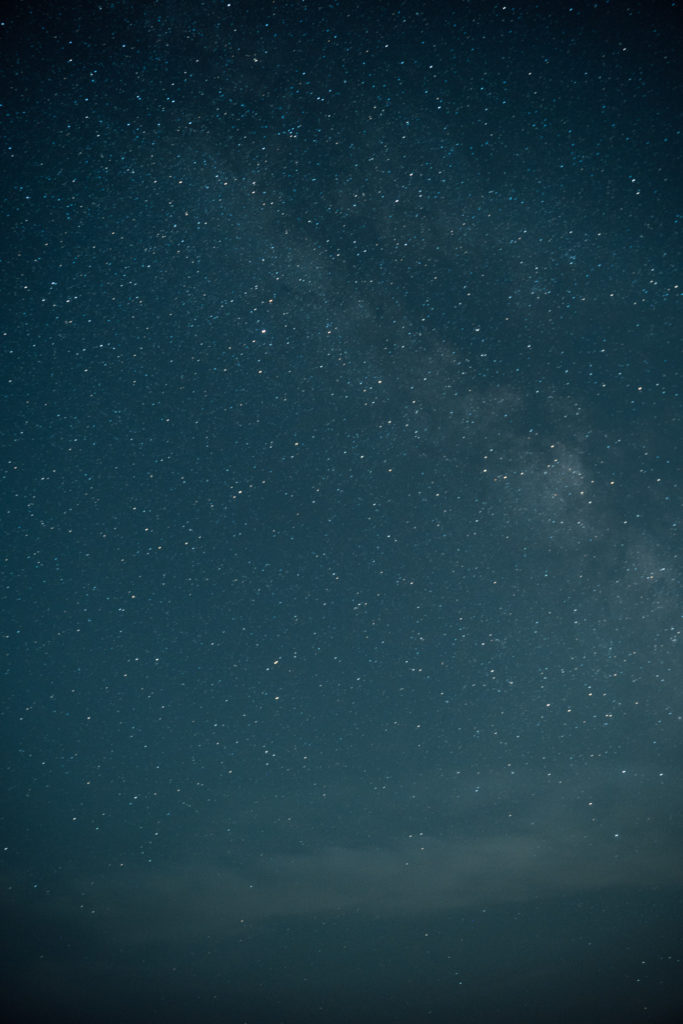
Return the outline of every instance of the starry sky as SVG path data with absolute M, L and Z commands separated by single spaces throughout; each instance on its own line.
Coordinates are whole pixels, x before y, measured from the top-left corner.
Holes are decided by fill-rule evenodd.
M 544 4 L 174 0 L 43 3 L 8 4 L 2 39 L 2 604 L 4 777 L 2 811 L 3 996 L 12 1020 L 294 1022 L 671 1022 L 683 1007 L 683 803 L 681 611 L 682 139 L 681 7 L 674 2 Z

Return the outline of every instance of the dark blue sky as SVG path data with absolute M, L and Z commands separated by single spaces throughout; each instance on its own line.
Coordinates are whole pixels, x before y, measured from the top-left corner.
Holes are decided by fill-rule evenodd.
M 539 5 L 166 1 L 13 5 L 1 26 L 3 43 L 3 595 L 5 801 L 2 879 L 9 973 L 4 989 L 13 1020 L 385 1021 L 672 1022 L 682 1008 L 681 501 L 681 12 L 678 3 Z

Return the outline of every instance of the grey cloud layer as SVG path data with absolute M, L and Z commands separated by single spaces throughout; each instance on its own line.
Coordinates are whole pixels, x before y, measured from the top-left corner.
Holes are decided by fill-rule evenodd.
M 665 815 L 658 772 L 621 774 L 615 770 L 606 777 L 584 777 L 551 791 L 540 776 L 516 782 L 517 792 L 511 794 L 507 781 L 495 778 L 476 795 L 483 803 L 480 831 L 461 832 L 454 819 L 450 835 L 377 836 L 372 844 L 311 846 L 301 853 L 264 855 L 246 869 L 205 850 L 180 862 L 149 864 L 141 869 L 82 875 L 77 886 L 59 891 L 58 884 L 39 910 L 46 925 L 72 929 L 106 944 L 181 946 L 207 937 L 217 941 L 274 918 L 346 914 L 387 917 L 484 907 L 618 887 L 683 887 L 681 839 Z M 502 824 L 499 804 L 504 790 L 518 808 L 509 829 Z M 14 878 L 7 887 L 18 893 L 26 883 Z
M 247 873 L 235 872 L 215 864 L 200 863 L 152 868 L 118 883 L 112 879 L 84 886 L 93 914 L 112 936 L 132 944 L 185 942 L 209 935 L 217 938 L 275 917 L 353 913 L 388 916 L 418 914 L 531 900 L 573 892 L 587 892 L 613 887 L 683 886 L 683 864 L 674 846 L 661 841 L 635 842 L 617 837 L 597 843 L 570 834 L 552 840 L 527 833 L 487 838 L 443 841 L 421 837 L 367 849 L 335 847 L 299 856 L 275 858 Z

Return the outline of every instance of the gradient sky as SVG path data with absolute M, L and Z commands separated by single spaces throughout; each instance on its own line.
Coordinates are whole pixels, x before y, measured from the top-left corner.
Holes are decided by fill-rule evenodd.
M 390 1022 L 496 1024 L 675 1022 L 683 1010 L 683 803 L 681 609 L 682 85 L 680 4 L 349 3 L 81 0 L 11 4 L 1 24 L 3 120 L 2 192 L 3 700 L 3 996 L 14 1021 Z

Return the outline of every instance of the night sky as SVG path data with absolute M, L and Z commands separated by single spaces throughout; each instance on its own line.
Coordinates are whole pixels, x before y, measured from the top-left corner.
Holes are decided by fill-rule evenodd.
M 502 1024 L 675 1022 L 683 1010 L 683 687 L 681 573 L 683 90 L 678 3 L 433 3 L 170 0 L 45 3 L 4 4 L 2 39 L 2 601 L 3 693 L 2 994 L 11 1021 L 248 1024 Z

